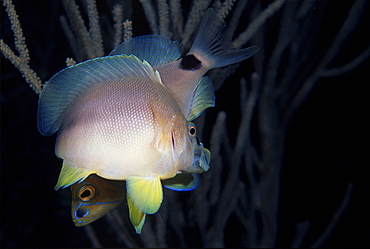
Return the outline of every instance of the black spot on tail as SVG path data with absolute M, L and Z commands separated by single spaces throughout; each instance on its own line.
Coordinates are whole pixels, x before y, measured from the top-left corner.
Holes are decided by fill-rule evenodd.
M 184 70 L 196 70 L 200 69 L 201 65 L 201 61 L 196 58 L 193 54 L 189 54 L 191 55 L 185 55 L 187 56 L 183 57 L 180 65 L 180 68 Z

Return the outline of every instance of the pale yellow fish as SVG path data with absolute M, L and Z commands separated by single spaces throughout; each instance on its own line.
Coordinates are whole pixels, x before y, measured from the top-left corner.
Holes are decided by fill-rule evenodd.
M 163 199 L 162 180 L 172 178 L 180 173 L 189 177 L 177 177 L 167 187 L 176 190 L 188 190 L 196 187 L 199 179 L 191 173 L 201 173 L 209 169 L 210 153 L 197 139 L 195 126 L 191 121 L 200 115 L 205 109 L 214 105 L 214 95 L 211 80 L 203 75 L 210 69 L 236 63 L 253 55 L 259 49 L 255 46 L 244 49 L 234 49 L 230 40 L 225 39 L 225 22 L 210 8 L 206 13 L 193 46 L 185 57 L 181 58 L 182 48 L 180 44 L 165 37 L 156 35 L 137 37 L 121 44 L 106 57 L 89 60 L 67 68 L 54 75 L 47 84 L 40 95 L 38 114 L 38 128 L 43 135 L 51 135 L 58 131 L 56 146 L 56 155 L 63 160 L 63 165 L 56 188 L 66 187 L 78 181 L 84 181 L 92 172 L 106 179 L 119 180 L 126 180 L 127 200 L 130 211 L 130 218 L 137 232 L 140 233 L 145 220 L 145 215 L 157 212 Z

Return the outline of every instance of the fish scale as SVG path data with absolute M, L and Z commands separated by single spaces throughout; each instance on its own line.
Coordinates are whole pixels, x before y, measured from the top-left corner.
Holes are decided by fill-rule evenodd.
M 99 175 L 104 168 L 119 167 L 112 175 L 103 175 L 112 179 L 126 179 L 129 175 L 144 176 L 156 173 L 149 166 L 153 160 L 161 158 L 163 153 L 159 151 L 152 145 L 160 128 L 158 117 L 167 119 L 179 112 L 179 108 L 172 96 L 162 85 L 153 83 L 147 80 L 138 79 L 126 81 L 122 80 L 102 84 L 87 91 L 77 100 L 70 107 L 60 129 L 56 150 L 57 156 L 66 160 L 71 164 L 88 169 L 91 165 L 90 161 L 101 163 L 93 168 Z M 73 129 L 67 129 L 71 117 L 78 117 L 80 123 L 74 123 Z M 154 90 L 158 98 L 154 100 L 150 97 Z M 177 170 L 170 168 L 170 176 L 174 176 Z M 186 124 L 185 118 L 180 115 L 179 122 Z M 81 161 L 80 158 L 88 158 L 88 161 Z M 82 137 L 78 136 L 70 134 L 82 134 Z M 80 151 L 75 156 L 73 151 Z M 156 116 L 151 115 L 154 111 Z

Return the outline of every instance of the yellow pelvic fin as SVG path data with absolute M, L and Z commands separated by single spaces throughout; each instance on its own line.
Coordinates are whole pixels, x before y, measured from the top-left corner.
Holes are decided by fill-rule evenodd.
M 90 174 L 95 172 L 89 172 L 85 169 L 81 168 L 78 168 L 68 164 L 67 162 L 63 161 L 63 163 L 61 171 L 56 185 L 54 189 L 57 190 L 62 187 L 63 188 L 67 187 L 73 184 L 78 181 L 82 181 L 87 178 Z
M 162 202 L 163 198 L 163 191 L 161 182 L 158 176 L 151 176 L 147 177 L 127 177 L 126 182 L 127 193 L 130 197 L 132 201 L 139 210 L 144 213 L 148 214 L 152 214 L 158 211 Z
M 146 214 L 145 214 L 138 209 L 133 202 L 128 194 L 127 195 L 127 201 L 129 209 L 129 215 L 131 222 L 135 228 L 137 234 L 141 234 L 141 231 L 145 221 Z

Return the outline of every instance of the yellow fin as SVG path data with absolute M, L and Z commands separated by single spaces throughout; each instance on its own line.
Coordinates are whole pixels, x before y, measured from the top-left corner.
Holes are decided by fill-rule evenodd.
M 127 195 L 127 201 L 129 209 L 129 215 L 131 222 L 135 228 L 137 234 L 141 234 L 141 231 L 145 221 L 146 214 L 145 214 L 138 209 L 133 202 L 128 194 Z
M 57 190 L 62 187 L 63 188 L 67 187 L 78 181 L 82 181 L 87 178 L 90 174 L 95 172 L 89 172 L 85 169 L 81 168 L 78 168 L 68 164 L 67 162 L 63 161 L 63 163 L 61 171 L 56 185 L 54 189 Z
M 158 176 L 150 176 L 148 177 L 127 177 L 126 182 L 127 193 L 137 208 L 142 212 L 148 214 L 152 214 L 158 211 L 163 199 L 163 192 L 162 185 Z

